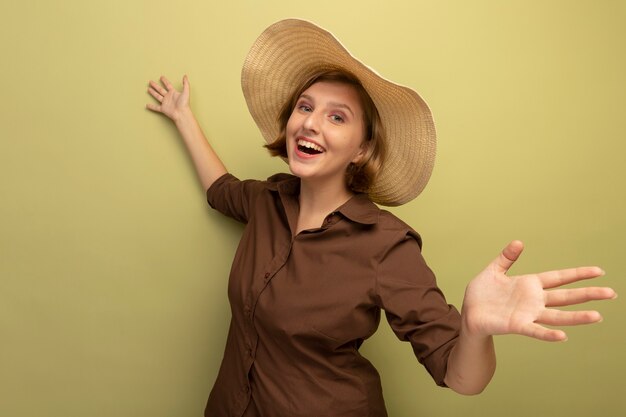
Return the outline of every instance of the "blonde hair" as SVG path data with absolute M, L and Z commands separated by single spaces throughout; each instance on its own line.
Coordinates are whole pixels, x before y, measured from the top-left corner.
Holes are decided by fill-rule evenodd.
M 356 76 L 342 69 L 324 69 L 315 73 L 297 88 L 293 92 L 285 102 L 278 115 L 277 120 L 279 124 L 279 135 L 273 142 L 265 145 L 272 156 L 287 158 L 286 137 L 286 126 L 296 104 L 302 93 L 315 83 L 324 81 L 329 82 L 335 82 L 350 85 L 355 89 L 359 97 L 363 112 L 363 119 L 365 130 L 366 151 L 364 157 L 357 163 L 351 163 L 346 170 L 346 186 L 354 192 L 367 193 L 374 182 L 383 164 L 385 154 L 384 137 L 384 129 L 375 105 L 371 98 Z

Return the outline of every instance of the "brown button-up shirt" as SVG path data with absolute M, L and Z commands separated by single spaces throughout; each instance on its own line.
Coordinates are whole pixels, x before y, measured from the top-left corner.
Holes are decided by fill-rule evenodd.
M 458 311 L 448 304 L 436 284 L 435 277 L 420 255 L 421 240 L 418 234 L 392 214 L 379 208 L 364 195 L 358 194 L 326 217 L 321 227 L 295 234 L 299 208 L 299 178 L 280 173 L 264 181 L 241 181 L 226 173 L 206 191 L 209 204 L 224 214 L 247 224 L 232 266 L 228 288 L 232 316 L 222 364 L 205 411 L 205 417 L 241 417 L 250 403 L 247 413 L 270 417 L 343 417 L 386 416 L 379 375 L 371 363 L 358 353 L 360 345 L 376 331 L 382 308 L 393 330 L 400 339 L 410 342 L 417 357 L 439 385 L 443 385 L 448 355 L 458 336 L 460 317 Z

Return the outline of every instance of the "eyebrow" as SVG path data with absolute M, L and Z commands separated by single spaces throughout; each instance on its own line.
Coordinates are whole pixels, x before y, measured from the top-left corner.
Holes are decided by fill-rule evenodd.
M 351 113 L 354 118 L 354 113 L 352 109 L 347 105 L 343 103 L 335 102 L 329 102 L 328 104 L 333 107 L 345 108 L 346 109 Z M 313 97 L 309 95 L 305 94 L 301 94 L 300 98 L 304 98 L 309 100 L 314 101 Z

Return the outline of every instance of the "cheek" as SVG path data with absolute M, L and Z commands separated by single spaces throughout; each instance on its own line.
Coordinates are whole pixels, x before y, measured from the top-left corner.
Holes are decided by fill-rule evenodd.
M 292 112 L 286 124 L 285 129 L 287 133 L 295 131 L 296 127 L 298 123 L 298 119 L 297 114 L 296 114 Z
M 294 149 L 290 145 L 291 137 L 292 139 L 295 134 L 296 130 L 296 124 L 293 117 L 290 117 L 290 118 L 285 126 L 285 145 L 288 156 L 293 150 Z

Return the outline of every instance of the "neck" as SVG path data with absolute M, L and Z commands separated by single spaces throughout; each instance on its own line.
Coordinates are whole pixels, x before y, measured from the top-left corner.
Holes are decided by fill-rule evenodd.
M 339 185 L 311 183 L 310 181 L 302 180 L 301 183 L 299 203 L 300 201 L 300 212 L 311 214 L 326 215 L 343 204 L 355 194 L 347 188 L 343 182 Z

